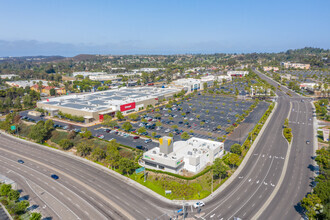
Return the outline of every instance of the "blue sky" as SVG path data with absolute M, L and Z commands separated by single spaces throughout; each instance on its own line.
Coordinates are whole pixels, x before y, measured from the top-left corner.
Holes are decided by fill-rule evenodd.
M 92 0 L 29 0 L 0 0 L 0 56 L 45 55 L 57 55 L 72 56 L 80 53 L 123 54 L 159 54 L 192 53 L 237 52 L 275 52 L 308 46 L 326 48 L 330 48 L 330 30 L 329 26 L 330 16 L 330 0 L 324 0 L 278 0 L 274 1 L 266 0 L 217 0 L 213 1 L 177 0 L 134 0 L 130 1 Z

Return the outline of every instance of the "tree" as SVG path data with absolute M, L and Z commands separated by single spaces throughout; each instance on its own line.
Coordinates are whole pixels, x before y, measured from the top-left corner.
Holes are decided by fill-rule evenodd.
M 213 175 L 214 179 L 219 179 L 219 178 L 223 179 L 224 178 L 227 176 L 227 172 L 228 168 L 227 166 L 223 164 L 220 158 L 216 158 L 213 165 Z
M 85 142 L 82 142 L 78 144 L 77 147 L 77 151 L 78 155 L 82 156 L 83 157 L 88 156 L 90 153 L 92 149 L 89 143 Z
M 18 109 L 21 109 L 22 105 L 21 107 L 21 101 L 20 97 L 16 97 L 15 101 L 14 102 L 14 107 Z
M 70 149 L 73 145 L 72 141 L 71 141 L 68 139 L 62 139 L 62 141 L 61 139 L 59 143 L 60 147 L 64 150 L 66 150 Z
M 121 111 L 117 111 L 116 114 L 116 118 L 121 121 L 122 119 L 123 121 L 124 117 Z
M 20 195 L 20 194 L 17 190 L 11 189 L 8 194 L 8 196 L 9 200 L 16 201 L 19 199 Z
M 54 124 L 53 120 L 47 120 L 44 125 L 45 129 L 48 134 L 54 129 Z
M 37 83 L 37 84 L 39 92 L 40 94 L 42 92 L 43 84 L 43 83 L 44 82 L 40 81 L 38 82 Z
M 34 212 L 31 214 L 31 216 L 29 220 L 41 220 L 42 216 L 40 213 Z
M 24 201 L 20 201 L 20 202 L 15 204 L 14 208 L 14 212 L 17 214 L 21 214 L 25 212 L 26 208 L 29 207 L 30 204 L 29 203 L 27 200 L 22 200 Z
M 139 134 L 146 132 L 146 128 L 142 127 L 141 126 L 138 130 L 137 129 L 138 133 L 141 133 Z
M 152 132 L 151 134 L 153 137 L 156 136 L 156 132 Z
M 112 127 L 110 126 L 112 119 L 113 118 L 109 115 L 104 115 L 102 125 Z
M 199 119 L 200 117 L 199 113 L 197 116 L 196 114 L 196 118 Z
M 118 164 L 119 160 L 121 157 L 118 150 L 119 144 L 114 140 L 113 140 L 109 142 L 107 146 L 106 159 L 106 160 L 112 168 L 113 167 L 118 167 Z
M 163 124 L 159 121 L 157 121 L 156 124 L 157 127 L 161 127 L 162 125 Z
M 301 200 L 301 205 L 306 211 L 306 215 L 307 215 L 309 219 L 314 219 L 317 213 L 321 208 L 320 206 L 321 202 L 321 200 L 316 194 L 312 193 L 313 194 L 308 194 L 307 197 L 303 198 L 302 202 Z
M 228 157 L 228 161 L 229 165 L 231 165 L 233 167 L 238 166 L 239 162 L 239 160 L 240 160 L 238 155 L 236 154 L 232 154 Z
M 50 96 L 55 96 L 56 94 L 56 92 L 54 88 L 51 88 L 50 91 Z
M 207 109 L 205 112 L 207 113 L 205 114 L 209 114 L 210 110 Z
M 124 174 L 131 174 L 133 170 L 134 172 L 135 166 L 135 165 L 134 161 L 131 160 L 127 158 L 123 157 L 119 160 L 119 170 L 122 174 L 126 175 Z
M 183 132 L 181 135 L 181 139 L 186 140 L 190 138 L 190 136 L 187 132 Z
M 173 125 L 171 126 L 173 130 L 174 129 L 178 128 L 178 125 Z
M 128 117 L 132 120 L 134 121 L 138 119 L 139 115 L 138 117 L 138 114 L 134 113 L 135 114 L 130 114 Z
M 92 137 L 92 132 L 88 130 L 86 129 L 88 128 L 83 128 L 81 129 L 82 131 L 80 134 L 81 137 L 86 138 L 88 139 Z
M 221 125 L 218 125 L 217 128 L 219 131 L 221 129 Z
M 230 151 L 233 153 L 238 154 L 236 155 L 241 155 L 241 146 L 238 144 L 234 144 L 230 147 Z
M 36 125 L 32 126 L 32 127 L 28 135 L 28 137 L 34 140 L 39 143 L 42 143 L 46 137 L 47 135 L 47 130 L 46 130 L 44 125 L 44 121 L 39 121 Z
M 11 185 L 9 184 L 2 184 L 0 188 L 0 195 L 5 196 L 7 196 L 11 190 Z
M 101 161 L 102 159 L 106 158 L 106 154 L 104 150 L 103 150 L 99 147 L 98 147 L 94 148 L 94 149 L 91 156 L 92 156 L 93 159 L 97 161 Z
M 32 99 L 30 95 L 28 94 L 24 96 L 23 97 L 23 104 L 25 108 L 31 107 L 32 105 Z
M 122 126 L 122 128 L 126 131 L 128 131 L 133 128 L 132 124 L 131 123 L 127 121 L 128 122 L 124 122 Z

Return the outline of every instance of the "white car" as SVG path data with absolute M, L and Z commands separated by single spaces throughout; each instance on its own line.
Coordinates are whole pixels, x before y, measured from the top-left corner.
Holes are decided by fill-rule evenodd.
M 195 119 L 193 118 L 188 119 L 191 121 Z
M 193 208 L 198 208 L 203 206 L 206 204 L 202 201 L 198 201 L 200 202 L 196 202 L 193 206 L 195 207 Z
M 165 132 L 166 133 L 170 132 L 170 129 L 166 129 Z

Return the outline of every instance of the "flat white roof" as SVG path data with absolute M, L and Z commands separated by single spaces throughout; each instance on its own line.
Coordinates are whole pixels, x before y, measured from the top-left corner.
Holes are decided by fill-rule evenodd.
M 176 89 L 149 87 L 136 87 L 132 88 L 122 87 L 122 88 L 91 93 L 83 94 L 74 94 L 65 96 L 50 98 L 49 101 L 45 100 L 37 103 L 42 103 L 53 106 L 54 109 L 58 106 L 75 109 L 83 111 L 92 112 L 105 112 L 105 111 L 109 112 L 110 110 L 114 111 L 118 109 L 120 105 L 129 104 L 127 103 L 137 102 L 149 99 L 156 98 L 168 95 L 174 93 L 181 91 Z

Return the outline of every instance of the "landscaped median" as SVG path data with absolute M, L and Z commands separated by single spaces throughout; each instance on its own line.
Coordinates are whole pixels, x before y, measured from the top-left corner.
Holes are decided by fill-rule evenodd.
M 284 123 L 283 130 L 283 134 L 286 139 L 287 139 L 288 143 L 291 143 L 292 138 L 293 134 L 292 136 L 292 130 L 293 129 L 289 128 L 289 120 L 287 119 L 286 118 Z
M 78 134 L 71 132 L 54 130 L 51 120 L 44 122 L 40 121 L 35 125 L 18 124 L 20 137 L 24 136 L 24 139 L 34 140 L 47 146 L 51 146 L 59 149 L 73 152 L 77 155 L 88 159 L 115 171 L 135 181 L 157 193 L 171 200 L 195 200 L 205 198 L 222 185 L 235 171 L 241 163 L 259 133 L 274 107 L 274 103 L 272 103 L 257 124 L 239 150 L 236 150 L 232 153 L 228 152 L 221 158 L 216 159 L 213 165 L 207 167 L 197 175 L 188 177 L 156 170 L 146 170 L 146 182 L 144 182 L 144 172 L 136 174 L 135 170 L 140 167 L 138 161 L 142 155 L 142 151 L 121 145 L 115 141 L 107 141 L 92 137 L 84 133 Z M 5 121 L 0 124 L 1 128 L 10 132 L 10 125 L 15 124 L 15 115 L 10 115 Z M 170 192 L 165 195 L 165 191 Z

